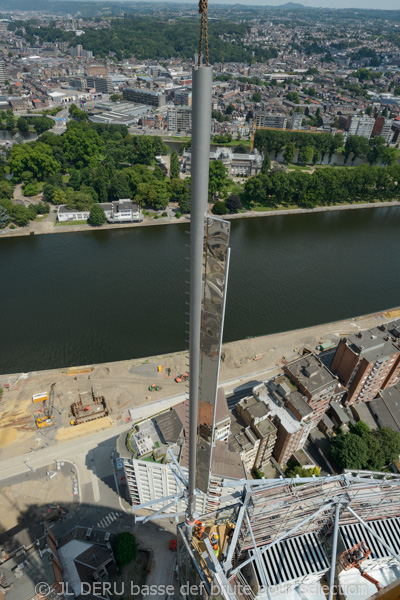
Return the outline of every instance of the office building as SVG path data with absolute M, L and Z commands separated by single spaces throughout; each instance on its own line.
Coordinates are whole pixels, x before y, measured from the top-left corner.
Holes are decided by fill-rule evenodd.
M 69 51 L 70 55 L 74 57 L 79 58 L 92 59 L 93 55 L 92 51 L 88 51 L 83 49 L 82 45 L 78 45 L 74 48 L 70 48 Z
M 191 132 L 192 124 L 192 111 L 191 107 L 185 106 L 180 107 L 168 108 L 167 116 L 168 120 L 168 131 L 174 131 Z
M 375 123 L 375 119 L 366 115 L 353 115 L 348 117 L 347 126 L 348 131 L 349 135 L 355 135 L 363 137 L 370 139 Z
M 164 94 L 160 92 L 157 92 L 146 89 L 136 88 L 127 88 L 123 90 L 123 99 L 130 102 L 152 106 L 159 108 L 166 105 L 166 99 Z
M 346 404 L 350 405 L 356 402 L 368 402 L 377 397 L 379 391 L 393 385 L 398 381 L 400 374 L 400 348 L 393 340 L 386 326 L 382 326 L 341 339 L 331 365 L 332 371 L 338 375 L 342 383 L 347 389 Z
M 192 103 L 192 93 L 191 88 L 187 88 L 186 87 L 182 88 L 174 89 L 173 94 L 173 101 L 175 105 L 187 106 L 191 107 Z
M 89 88 L 93 88 L 99 93 L 105 94 L 109 94 L 113 93 L 114 89 L 113 84 L 111 78 L 107 77 L 94 77 L 88 76 L 86 79 L 88 89 Z
M 325 413 L 332 399 L 337 399 L 337 395 L 339 391 L 337 377 L 333 376 L 329 369 L 315 356 L 310 354 L 287 363 L 283 368 L 284 372 L 297 387 L 306 398 L 307 403 L 313 411 L 312 418 L 315 425 L 317 425 Z

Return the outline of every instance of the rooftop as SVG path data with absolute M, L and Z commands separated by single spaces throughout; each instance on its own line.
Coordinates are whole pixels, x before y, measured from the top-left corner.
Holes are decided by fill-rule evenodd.
M 396 385 L 380 391 L 380 399 L 379 397 L 369 402 L 369 407 L 373 415 L 376 419 L 380 427 L 385 426 L 400 433 L 400 385 Z
M 376 327 L 371 329 L 348 337 L 347 342 L 348 345 L 355 353 L 360 355 L 360 357 L 365 358 L 370 362 L 385 358 L 393 354 L 400 352 L 400 350 L 393 342 L 386 329 L 384 331 L 378 327 Z
M 323 363 L 314 355 L 311 354 L 306 356 L 298 358 L 284 366 L 284 370 L 289 376 L 291 375 L 296 378 L 299 382 L 308 392 L 312 394 L 322 389 L 327 388 L 336 384 L 337 380 Z

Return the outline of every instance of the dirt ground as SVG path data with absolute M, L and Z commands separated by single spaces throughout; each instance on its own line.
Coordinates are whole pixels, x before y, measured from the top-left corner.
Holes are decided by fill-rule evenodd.
M 187 391 L 187 383 L 175 383 L 175 376 L 187 370 L 187 353 L 181 353 L 117 362 L 13 375 L 0 375 L 0 384 L 4 389 L 3 399 L 0 403 L 0 459 L 16 456 L 58 441 L 64 441 L 116 425 L 122 425 L 129 417 L 128 410 L 158 400 L 179 395 Z M 294 359 L 305 346 L 313 350 L 322 342 L 332 342 L 336 344 L 342 336 L 375 326 L 398 317 L 400 311 L 375 314 L 309 328 L 223 344 L 220 381 L 228 392 L 255 377 L 260 381 L 279 372 L 283 357 L 287 360 Z M 91 388 L 97 396 L 104 396 L 110 413 L 109 417 L 101 418 L 86 425 L 70 426 L 70 405 L 81 397 L 84 404 L 91 402 Z M 54 426 L 38 430 L 34 418 L 41 414 L 41 404 L 32 404 L 32 395 L 45 391 L 50 392 L 51 383 L 56 383 L 53 416 Z M 162 388 L 158 391 L 150 392 L 148 388 L 152 383 Z

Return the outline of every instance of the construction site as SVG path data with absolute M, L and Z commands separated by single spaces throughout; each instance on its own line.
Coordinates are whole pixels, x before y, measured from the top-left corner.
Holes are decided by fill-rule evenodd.
M 322 600 L 335 598 L 363 600 L 382 592 L 400 578 L 400 477 L 379 473 L 357 471 L 333 477 L 284 480 L 267 480 L 238 482 L 238 501 L 226 509 L 198 517 L 199 526 L 192 529 L 185 524 L 178 525 L 179 578 L 182 585 L 188 581 L 203 591 L 203 597 L 217 596 L 216 591 L 224 598 L 245 600 L 264 599 L 268 600 L 308 598 Z M 399 598 L 395 591 L 389 598 Z

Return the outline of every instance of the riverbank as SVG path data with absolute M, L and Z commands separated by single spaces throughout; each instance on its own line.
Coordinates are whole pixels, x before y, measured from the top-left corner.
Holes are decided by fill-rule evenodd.
M 55 382 L 54 421 L 56 425 L 45 430 L 47 442 L 51 444 L 91 434 L 96 430 L 119 426 L 129 419 L 129 409 L 139 419 L 169 408 L 186 397 L 186 386 L 175 382 L 176 374 L 187 371 L 187 352 L 182 352 L 114 362 L 6 375 L 0 375 L 0 386 L 4 388 L 3 400 L 0 404 L 0 460 L 20 455 L 37 446 L 38 431 L 34 422 L 39 407 L 31 402 L 32 394 L 50 390 L 50 386 Z M 381 312 L 302 329 L 232 342 L 223 345 L 220 375 L 220 382 L 228 395 L 244 386 L 268 379 L 280 372 L 283 358 L 288 361 L 298 357 L 305 346 L 314 352 L 322 342 L 330 342 L 336 345 L 341 337 L 379 325 L 400 316 L 400 309 Z M 93 421 L 90 425 L 70 426 L 69 417 L 70 405 L 81 397 L 88 403 L 93 388 L 95 396 L 103 396 L 110 411 L 109 417 Z M 148 387 L 153 384 L 161 387 L 160 391 L 150 392 Z
M 106 224 L 100 227 L 95 227 L 85 224 L 70 225 L 56 224 L 55 213 L 50 213 L 46 219 L 39 222 L 35 220 L 26 226 L 12 230 L 8 228 L 0 231 L 0 238 L 60 233 L 122 229 L 130 228 L 172 224 L 177 224 L 190 222 L 190 215 L 185 215 L 178 219 L 174 216 L 162 217 L 157 219 L 151 218 L 146 218 L 141 222 L 114 224 Z M 282 216 L 296 214 L 306 214 L 373 208 L 400 206 L 400 201 L 384 201 L 380 202 L 345 204 L 330 206 L 315 207 L 310 209 L 300 208 L 295 208 L 259 211 L 250 211 L 233 214 L 224 215 L 223 218 L 229 220 L 262 217 Z M 211 205 L 209 205 L 209 214 L 211 215 Z

